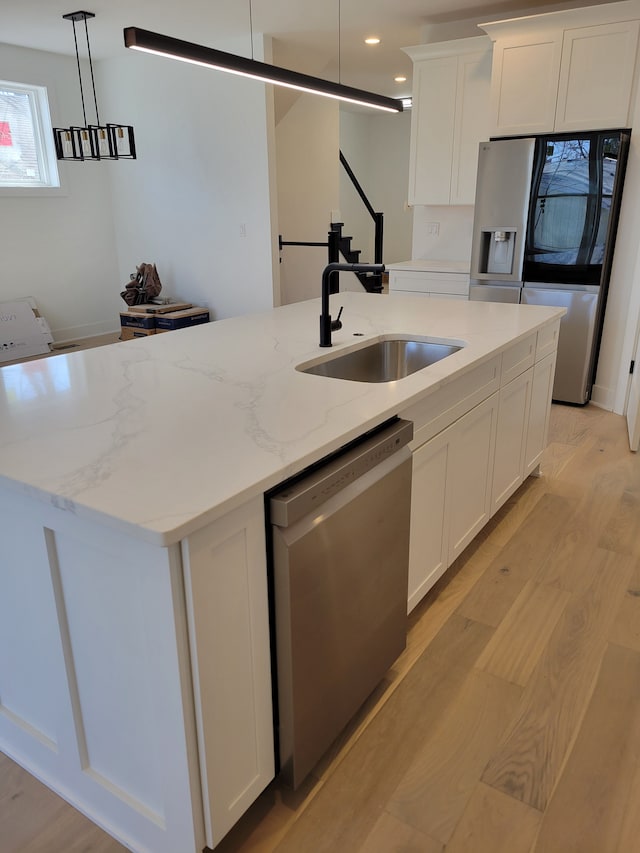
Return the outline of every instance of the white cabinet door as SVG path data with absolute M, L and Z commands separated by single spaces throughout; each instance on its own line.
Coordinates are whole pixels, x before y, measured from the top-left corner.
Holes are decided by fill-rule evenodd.
M 448 554 L 449 565 L 458 556 L 484 525 L 490 516 L 491 483 L 494 457 L 498 401 L 497 392 L 469 412 L 453 425 L 455 436 L 452 440 L 455 444 L 450 466 L 448 508 L 450 520 Z
M 533 372 L 533 376 L 524 461 L 524 477 L 528 476 L 538 465 L 547 442 L 547 437 L 556 360 L 556 355 L 555 351 L 536 363 Z
M 446 510 L 447 478 L 450 466 L 451 450 L 451 439 L 455 427 L 449 427 L 413 452 L 410 547 L 408 612 L 411 611 L 448 567 Z
M 608 24 L 565 30 L 559 81 L 555 131 L 567 131 L 625 127 L 629 125 L 630 98 L 633 80 L 640 22 L 632 20 Z
M 533 375 L 533 367 L 529 369 L 503 387 L 499 394 L 499 407 L 497 423 L 496 446 L 491 503 L 491 515 L 498 510 L 523 481 L 524 456 L 529 416 Z
M 200 763 L 207 845 L 212 848 L 216 845 L 274 777 L 274 762 L 264 509 L 262 498 L 257 498 L 190 536 L 183 543 L 187 609 Z
M 491 70 L 491 50 L 489 41 L 485 36 L 406 49 L 414 61 L 414 80 L 408 203 L 415 205 L 469 205 L 474 204 L 478 149 L 479 142 L 487 138 L 489 127 L 488 112 Z
M 457 59 L 453 55 L 414 63 L 414 74 L 410 170 L 408 199 L 410 204 L 449 205 L 453 147 L 457 75 Z
M 489 108 L 491 65 L 491 51 L 484 51 L 459 57 L 457 75 L 456 107 L 451 169 L 450 205 L 474 205 L 475 199 L 479 142 L 489 139 Z
M 491 88 L 491 136 L 525 135 L 552 131 L 554 126 L 562 44 L 562 32 L 543 32 L 536 36 L 529 33 L 519 37 L 512 36 L 496 42 L 493 53 L 493 66 Z

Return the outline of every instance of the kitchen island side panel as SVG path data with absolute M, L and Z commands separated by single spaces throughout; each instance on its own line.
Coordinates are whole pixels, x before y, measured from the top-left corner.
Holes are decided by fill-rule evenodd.
M 160 549 L 81 520 L 70 513 L 0 488 L 0 533 L 2 544 L 0 563 L 0 749 L 132 850 L 165 853 L 202 850 L 204 839 L 182 578 L 179 548 Z

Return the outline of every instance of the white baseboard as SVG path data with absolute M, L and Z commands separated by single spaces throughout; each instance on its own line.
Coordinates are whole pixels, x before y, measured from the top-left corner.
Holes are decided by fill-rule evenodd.
M 65 343 L 69 341 L 76 341 L 112 333 L 119 332 L 119 326 L 116 321 L 111 320 L 63 328 L 51 329 L 55 344 Z

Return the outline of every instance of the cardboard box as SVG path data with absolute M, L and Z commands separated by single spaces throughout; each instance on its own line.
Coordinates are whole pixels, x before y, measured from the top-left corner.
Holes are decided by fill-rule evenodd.
M 40 316 L 35 301 L 30 297 L 0 303 L 0 363 L 17 359 L 50 353 L 53 338 L 45 319 Z
M 176 302 L 174 303 L 159 304 L 153 303 L 145 303 L 138 305 L 130 306 L 127 313 L 131 312 L 135 313 L 156 314 L 163 314 L 188 309 L 192 307 L 192 303 L 180 302 Z
M 152 333 L 155 332 L 155 316 L 153 315 L 135 313 L 130 311 L 120 312 L 121 329 L 127 328 L 145 330 L 152 330 Z
M 157 333 L 165 332 L 178 329 L 185 328 L 209 322 L 209 310 L 197 307 L 193 307 L 189 309 L 159 315 L 155 315 L 155 324 Z
M 156 331 L 155 328 L 148 329 L 125 326 L 121 326 L 120 341 L 130 340 L 136 338 L 146 337 L 150 335 L 155 335 Z

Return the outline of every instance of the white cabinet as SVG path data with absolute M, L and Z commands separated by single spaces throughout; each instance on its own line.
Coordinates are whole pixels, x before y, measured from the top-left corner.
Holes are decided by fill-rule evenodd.
M 525 449 L 523 477 L 525 477 L 532 473 L 538 465 L 547 442 L 551 400 L 554 380 L 556 360 L 556 353 L 554 352 L 535 364 L 532 381 L 531 400 Z
M 613 128 L 629 126 L 639 29 L 640 5 L 636 0 L 622 0 L 624 2 L 538 15 L 481 25 L 494 41 L 490 104 L 490 136 L 503 136 Z
M 461 273 L 437 272 L 426 270 L 389 269 L 389 291 L 394 292 L 429 295 L 441 298 L 455 298 L 468 299 L 469 285 L 469 275 Z
M 521 340 L 496 357 L 466 374 L 401 414 L 414 422 L 412 495 L 408 611 L 412 610 L 499 508 L 538 465 L 546 444 L 559 326 L 558 320 Z
M 623 127 L 630 125 L 630 103 L 640 22 L 634 20 L 568 30 L 564 33 L 555 122 L 555 130 L 559 132 L 596 128 Z
M 264 509 L 262 498 L 256 498 L 189 537 L 182 544 L 188 622 L 207 845 L 213 848 L 236 822 L 274 776 L 271 681 Z
M 495 447 L 498 404 L 498 395 L 494 394 L 458 421 L 455 425 L 455 455 L 452 461 L 450 504 L 451 523 L 448 550 L 449 564 L 454 561 L 490 518 L 490 495 Z
M 523 481 L 523 465 L 532 388 L 533 368 L 527 370 L 500 390 L 495 461 L 491 502 L 491 514 L 498 510 Z
M 414 76 L 408 201 L 412 205 L 469 205 L 474 204 L 478 143 L 488 136 L 488 108 L 491 70 L 491 52 L 489 40 L 484 36 L 415 47 L 405 49 L 414 62 Z
M 538 465 L 546 444 L 556 359 L 556 352 L 559 323 L 541 329 L 537 336 L 537 342 L 529 338 L 512 348 L 503 355 L 502 385 L 499 396 L 499 407 L 491 503 L 491 516 L 499 509 L 524 480 Z
M 412 508 L 409 569 L 409 611 L 415 606 L 489 519 L 491 477 L 498 401 L 495 393 L 453 424 L 415 450 L 413 456 L 412 491 Z
M 451 444 L 451 427 L 421 446 L 413 453 L 410 548 L 409 566 L 408 611 L 412 610 L 448 567 L 448 517 L 445 504 L 447 493 L 447 477 L 450 466 Z

